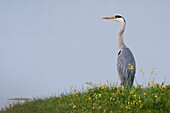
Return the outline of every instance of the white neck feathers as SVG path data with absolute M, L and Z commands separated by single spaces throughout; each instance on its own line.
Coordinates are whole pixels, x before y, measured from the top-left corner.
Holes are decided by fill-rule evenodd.
M 123 40 L 123 34 L 125 30 L 125 24 L 126 24 L 124 20 L 122 19 L 117 21 L 120 23 L 120 28 L 118 32 L 118 51 L 122 50 L 125 46 L 126 47 Z

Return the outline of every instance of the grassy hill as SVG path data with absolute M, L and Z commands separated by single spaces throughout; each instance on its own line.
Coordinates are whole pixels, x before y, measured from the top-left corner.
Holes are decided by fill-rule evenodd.
M 134 86 L 131 88 L 126 87 L 124 88 L 121 86 L 116 86 L 112 84 L 108 83 L 109 84 L 94 85 L 90 83 L 90 88 L 85 89 L 82 91 L 78 91 L 75 89 L 71 92 L 68 94 L 61 94 L 60 96 L 56 97 L 57 96 L 53 96 L 46 98 L 36 98 L 30 101 L 29 100 L 24 103 L 20 103 L 12 105 L 9 107 L 1 110 L 0 113 L 120 113 L 133 113 L 131 112 L 140 113 L 150 113 L 148 112 L 156 113 L 161 112 L 166 113 L 170 112 L 170 86 L 166 86 L 163 84 L 156 84 L 152 82 L 151 84 L 148 84 L 148 86 L 144 88 L 143 86 L 136 87 Z

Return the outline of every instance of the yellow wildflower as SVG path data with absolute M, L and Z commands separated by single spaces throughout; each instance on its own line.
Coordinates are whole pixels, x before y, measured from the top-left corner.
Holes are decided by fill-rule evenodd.
M 54 101 L 54 97 L 51 97 L 51 101 Z
M 154 73 L 156 71 L 152 69 L 151 72 Z
M 118 89 L 115 94 L 118 94 L 119 93 Z
M 131 66 L 130 64 L 129 69 L 129 70 L 133 70 L 134 69 L 132 64 Z
M 101 94 L 98 94 L 99 99 L 101 96 Z
M 162 82 L 162 84 L 157 84 L 157 85 L 161 90 L 161 88 L 165 88 L 165 86 Z
M 103 107 L 100 106 L 97 108 L 101 109 Z
M 120 83 L 119 88 L 123 88 L 123 84 L 122 86 Z
M 134 94 L 134 97 L 136 97 L 136 94 Z
M 165 88 L 165 86 L 162 82 L 162 88 Z
M 110 100 L 114 100 L 113 101 L 116 99 L 111 97 L 110 96 Z
M 144 96 L 148 95 L 146 94 L 148 93 L 144 93 Z
M 134 83 L 133 87 L 136 88 L 136 83 Z
M 110 113 L 113 113 L 113 111 L 110 111 Z
M 61 100 L 59 101 L 62 101 L 62 97 L 58 98 Z
M 89 98 L 87 99 L 91 101 L 92 100 L 90 96 Z
M 153 82 L 149 85 L 152 87 L 154 87 L 154 80 L 151 81 Z
M 142 71 L 142 68 L 138 69 L 141 71 Z
M 143 89 L 143 86 L 139 86 L 139 88 Z
M 93 111 L 95 108 L 96 107 L 92 107 Z
M 131 91 L 130 94 L 134 94 L 135 93 Z
M 154 67 L 149 68 L 151 69 L 151 73 L 154 73 L 156 69 L 156 67 L 152 68 Z
M 156 95 L 153 97 L 157 98 L 159 96 Z
M 72 105 L 74 106 L 71 108 L 75 109 L 76 107 L 76 105 Z
M 124 108 L 129 109 L 129 107 L 127 106 Z
M 141 109 L 143 106 L 141 104 L 139 108 Z
M 103 84 L 101 87 L 101 89 L 105 89 L 107 87 L 106 84 Z
M 162 88 L 162 84 L 157 84 L 158 88 Z
M 156 81 L 152 80 L 152 84 L 153 83 Z
M 106 111 L 104 108 L 103 112 L 105 113 Z

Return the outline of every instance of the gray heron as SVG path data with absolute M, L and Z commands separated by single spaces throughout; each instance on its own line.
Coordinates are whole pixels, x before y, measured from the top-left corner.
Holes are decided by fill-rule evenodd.
M 124 18 L 125 17 L 123 17 L 119 15 L 117 15 L 110 17 L 105 17 L 101 19 L 110 20 L 116 21 L 120 23 L 120 28 L 118 32 L 118 51 L 117 68 L 118 74 L 120 78 L 122 86 L 127 86 L 125 85 L 132 87 L 134 81 L 136 69 L 136 66 L 134 57 L 131 51 L 125 44 L 123 38 L 123 34 L 125 30 L 126 22 Z

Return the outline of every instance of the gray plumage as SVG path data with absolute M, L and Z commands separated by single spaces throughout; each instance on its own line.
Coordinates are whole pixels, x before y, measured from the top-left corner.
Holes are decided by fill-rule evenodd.
M 106 20 L 111 20 L 116 21 L 120 23 L 120 28 L 118 32 L 118 56 L 117 65 L 117 69 L 121 82 L 122 85 L 124 86 L 128 85 L 128 86 L 132 87 L 135 76 L 136 69 L 135 65 L 136 66 L 134 57 L 132 53 L 128 47 L 124 44 L 123 35 L 123 34 L 125 30 L 126 21 L 125 20 L 122 16 L 118 15 L 112 17 L 108 17 L 102 18 Z
M 135 70 L 136 72 L 135 68 L 136 64 L 135 65 L 135 60 L 132 53 L 129 48 L 126 47 L 124 48 L 120 51 L 119 52 L 117 62 L 117 69 L 121 82 L 121 83 L 123 86 L 128 85 L 131 87 L 132 87 L 135 75 Z

